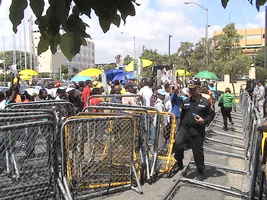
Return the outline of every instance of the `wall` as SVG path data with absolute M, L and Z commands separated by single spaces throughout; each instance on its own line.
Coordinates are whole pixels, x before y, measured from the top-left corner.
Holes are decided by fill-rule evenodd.
M 230 83 L 230 76 L 228 75 L 224 75 L 224 81 L 218 81 L 217 84 L 217 90 L 222 91 L 226 91 L 224 90 L 228 87 L 230 88 L 232 93 L 234 92 L 232 83 Z M 240 81 L 236 81 L 234 84 L 236 95 L 239 95 L 241 87 L 244 89 L 245 89 L 246 85 L 246 80 L 238 80 Z

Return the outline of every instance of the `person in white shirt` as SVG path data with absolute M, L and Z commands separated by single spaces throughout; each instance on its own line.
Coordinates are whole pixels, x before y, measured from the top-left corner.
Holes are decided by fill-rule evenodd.
M 0 92 L 0 109 L 5 109 L 6 103 L 5 94 L 2 92 Z
M 169 83 L 168 83 L 164 85 L 165 96 L 164 103 L 166 110 L 166 112 L 171 112 L 172 108 L 171 99 L 171 87 Z
M 138 94 L 141 96 L 142 96 L 143 100 L 144 106 L 150 107 L 150 104 L 151 98 L 153 94 L 152 88 L 149 86 L 151 86 L 151 82 L 147 80 L 145 80 L 144 83 L 144 85 L 140 90 Z
M 157 99 L 155 103 L 155 108 L 160 112 L 165 112 L 166 110 L 166 108 L 164 102 L 166 94 L 166 93 L 163 89 L 159 89 L 158 91 L 157 89 Z
M 254 91 L 254 94 L 256 98 L 256 106 L 259 112 L 261 118 L 265 117 L 264 116 L 264 109 L 263 105 L 264 107 L 265 95 L 265 89 L 261 82 L 259 80 L 257 83 L 257 86 Z

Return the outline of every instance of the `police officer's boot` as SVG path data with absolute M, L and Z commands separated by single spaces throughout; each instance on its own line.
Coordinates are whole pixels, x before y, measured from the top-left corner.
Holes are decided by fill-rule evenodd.
M 194 178 L 199 181 L 203 181 L 206 177 L 205 178 L 204 168 L 198 168 L 197 171 L 197 176 Z
M 184 168 L 183 161 L 176 161 L 176 162 L 173 167 L 172 169 L 173 173 L 176 173 Z

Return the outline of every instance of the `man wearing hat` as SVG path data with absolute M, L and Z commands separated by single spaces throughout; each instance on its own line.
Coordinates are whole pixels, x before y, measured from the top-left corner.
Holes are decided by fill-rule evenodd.
M 265 89 L 261 81 L 257 81 L 257 85 L 254 91 L 254 93 L 256 100 L 256 106 L 259 112 L 261 118 L 265 117 L 264 116 L 264 110 L 265 94 Z
M 200 89 L 198 82 L 192 82 L 189 86 L 189 97 L 184 101 L 182 105 L 181 120 L 179 130 L 176 136 L 175 146 L 174 150 L 175 155 L 174 156 L 177 161 L 174 168 L 176 170 L 180 170 L 183 168 L 183 164 L 184 152 L 185 146 L 189 146 L 192 149 L 195 162 L 199 176 L 196 178 L 202 178 L 204 174 L 204 159 L 203 144 L 205 133 L 205 126 L 210 123 L 214 116 L 214 112 L 211 108 L 210 104 L 207 99 L 201 96 L 199 89 Z

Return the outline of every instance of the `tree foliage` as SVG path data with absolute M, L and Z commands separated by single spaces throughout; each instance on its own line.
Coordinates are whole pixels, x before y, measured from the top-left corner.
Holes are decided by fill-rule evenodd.
M 266 80 L 267 78 L 267 71 L 264 67 L 265 52 L 264 47 L 259 50 L 258 50 L 254 60 L 254 62 L 256 70 L 256 79 L 259 80 Z
M 259 10 L 260 6 L 263 6 L 267 1 L 267 0 L 249 0 L 247 1 L 251 4 L 255 3 L 257 9 Z M 230 0 L 221 0 L 222 4 L 223 7 L 226 8 L 228 4 L 230 1 Z M 233 1 L 235 0 L 232 0 Z
M 129 55 L 126 55 L 123 60 L 123 64 L 126 65 L 127 65 L 132 61 L 135 59 Z
M 56 53 L 58 45 L 66 57 L 70 60 L 80 51 L 80 46 L 86 44 L 85 38 L 90 38 L 90 35 L 86 33 L 86 29 L 88 26 L 81 17 L 81 15 L 86 15 L 89 19 L 93 10 L 99 20 L 99 23 L 104 33 L 110 29 L 111 23 L 119 27 L 122 20 L 125 24 L 127 16 L 136 16 L 135 6 L 139 4 L 134 0 L 59 0 L 48 0 L 48 8 L 45 12 L 44 8 L 46 1 L 44 0 L 12 0 L 9 17 L 13 25 L 13 30 L 16 34 L 18 25 L 20 25 L 24 17 L 24 11 L 29 5 L 37 19 L 35 22 L 38 26 L 41 35 L 38 47 L 38 55 L 50 48 L 52 53 Z
M 255 62 L 255 66 L 258 67 L 264 67 L 264 62 L 265 52 L 264 48 L 261 48 L 261 49 L 257 51 L 257 53 L 255 57 L 255 61 L 253 62 Z

